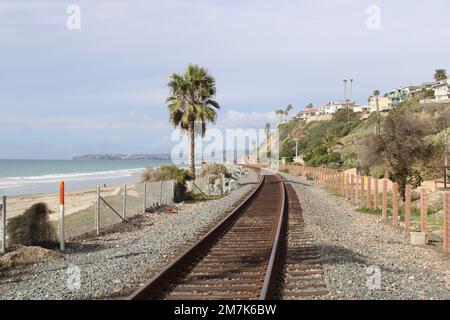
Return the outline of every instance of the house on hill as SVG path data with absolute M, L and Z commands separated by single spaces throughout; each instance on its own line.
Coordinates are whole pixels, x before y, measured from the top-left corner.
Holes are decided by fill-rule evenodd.
M 319 106 L 319 110 L 320 114 L 333 114 L 340 110 L 345 110 L 348 108 L 352 111 L 356 104 L 355 102 L 345 101 L 341 101 L 343 102 L 331 102 L 327 104 L 320 107 Z
M 313 116 L 315 116 L 319 114 L 319 110 L 315 108 L 309 108 L 307 107 L 306 109 L 302 111 L 297 114 L 296 118 L 302 120 L 307 120 Z
M 435 100 L 438 103 L 443 103 L 450 102 L 450 79 L 447 79 L 440 82 L 433 87 L 434 90 Z

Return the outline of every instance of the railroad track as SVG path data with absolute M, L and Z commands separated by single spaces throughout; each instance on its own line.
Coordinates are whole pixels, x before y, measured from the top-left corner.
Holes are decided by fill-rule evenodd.
M 322 275 L 320 267 L 313 266 L 307 261 L 303 264 L 299 261 L 305 253 L 309 255 L 308 242 L 301 228 L 298 233 L 295 228 L 302 227 L 301 209 L 298 215 L 288 218 L 288 210 L 297 210 L 298 200 L 293 190 L 288 190 L 280 175 L 262 175 L 258 187 L 234 210 L 214 228 L 131 295 L 127 299 L 136 300 L 161 299 L 174 300 L 248 300 L 287 299 L 325 294 L 326 287 L 318 275 Z M 296 250 L 292 246 L 306 247 L 306 249 Z M 297 284 L 300 289 L 292 288 Z M 306 244 L 301 243 L 306 240 Z

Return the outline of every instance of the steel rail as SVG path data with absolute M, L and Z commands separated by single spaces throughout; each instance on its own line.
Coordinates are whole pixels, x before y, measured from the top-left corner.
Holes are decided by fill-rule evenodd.
M 265 182 L 265 177 L 261 175 L 258 187 L 236 208 L 209 232 L 183 253 L 149 280 L 140 288 L 128 297 L 128 300 L 145 300 L 152 299 L 158 296 L 158 293 L 168 287 L 168 284 L 176 279 L 180 272 L 180 270 L 184 270 L 196 260 L 199 254 L 214 244 L 214 243 L 240 216 L 250 204 L 263 187 Z
M 274 291 L 277 280 L 275 278 L 276 272 L 278 272 L 277 268 L 281 262 L 282 258 L 282 246 L 285 235 L 287 219 L 288 215 L 287 198 L 287 190 L 284 182 L 282 178 L 278 175 L 280 179 L 281 197 L 281 203 L 279 219 L 278 219 L 276 232 L 274 235 L 272 242 L 272 249 L 263 284 L 259 298 L 259 300 L 266 300 L 271 299 Z

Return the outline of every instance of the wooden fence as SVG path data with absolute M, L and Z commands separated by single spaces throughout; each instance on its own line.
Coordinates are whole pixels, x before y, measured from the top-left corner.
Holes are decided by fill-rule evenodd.
M 397 183 L 392 182 L 387 179 L 379 179 L 367 176 L 360 176 L 353 174 L 346 174 L 337 170 L 326 168 L 316 168 L 303 166 L 285 165 L 280 168 L 283 171 L 287 171 L 292 174 L 305 177 L 318 183 L 344 197 L 353 204 L 365 209 L 377 211 L 381 211 L 381 219 L 386 222 L 407 232 L 411 232 L 412 187 L 407 185 L 405 191 L 405 200 L 403 201 L 399 194 Z M 420 187 L 420 232 L 429 233 L 427 217 L 428 207 L 428 196 L 429 190 Z M 444 251 L 449 254 L 450 212 L 450 192 L 445 192 L 443 197 L 444 207 Z M 399 210 L 400 206 L 405 210 L 400 217 Z

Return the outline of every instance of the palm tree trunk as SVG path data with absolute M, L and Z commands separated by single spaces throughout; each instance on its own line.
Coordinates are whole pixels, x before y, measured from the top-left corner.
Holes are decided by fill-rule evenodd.
M 189 160 L 190 168 L 195 180 L 195 140 L 194 123 L 190 123 L 192 124 L 189 124 L 189 129 L 190 149 L 190 155 Z

